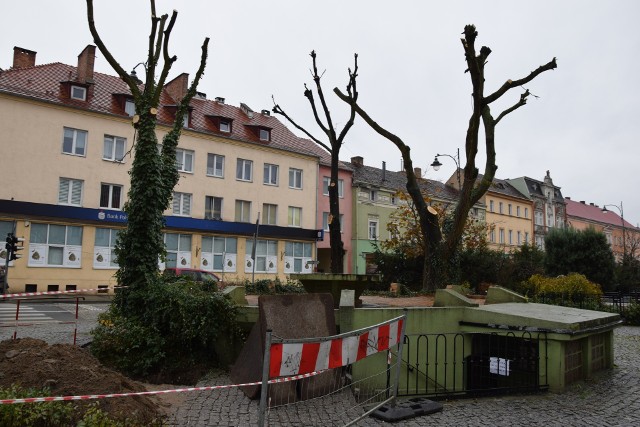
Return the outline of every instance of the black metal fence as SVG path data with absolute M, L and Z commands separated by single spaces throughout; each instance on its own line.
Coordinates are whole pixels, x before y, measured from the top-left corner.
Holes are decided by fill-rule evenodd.
M 577 294 L 550 293 L 538 295 L 532 302 L 573 307 L 584 309 L 613 312 L 621 314 L 632 304 L 640 304 L 640 290 L 633 290 L 628 292 L 605 292 L 600 296 L 596 296 Z
M 492 394 L 503 394 L 515 392 L 529 392 L 547 389 L 547 336 L 545 332 L 510 332 L 500 333 L 467 333 L 411 334 L 405 336 L 399 395 L 408 396 L 419 395 L 433 398 L 442 397 L 450 398 Z

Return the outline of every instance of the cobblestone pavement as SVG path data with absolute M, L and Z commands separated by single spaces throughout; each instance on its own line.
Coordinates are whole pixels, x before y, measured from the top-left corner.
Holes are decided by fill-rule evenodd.
M 640 327 L 625 327 L 615 330 L 615 366 L 612 370 L 600 373 L 589 381 L 573 385 L 566 392 L 472 399 L 465 399 L 443 402 L 444 409 L 441 413 L 415 418 L 394 424 L 408 427 L 433 425 L 462 427 L 467 426 L 640 426 Z M 237 387 L 210 391 L 186 393 L 181 403 L 176 405 L 175 410 L 168 423 L 171 427 L 194 426 L 255 426 L 258 419 L 258 402 L 249 400 Z M 364 411 L 355 404 L 351 394 L 343 393 L 332 396 L 282 408 L 270 414 L 270 425 L 289 426 L 342 425 Z M 50 343 L 72 343 L 74 325 L 48 325 L 45 329 L 25 328 L 18 330 L 18 338 L 27 336 L 43 339 Z M 94 326 L 97 315 L 109 306 L 105 304 L 80 304 L 77 343 L 82 344 L 90 340 L 89 331 Z M 212 372 L 200 382 L 200 386 L 232 384 L 225 372 Z M 356 425 L 363 426 L 385 424 L 368 417 Z M 75 304 L 59 304 L 73 313 Z

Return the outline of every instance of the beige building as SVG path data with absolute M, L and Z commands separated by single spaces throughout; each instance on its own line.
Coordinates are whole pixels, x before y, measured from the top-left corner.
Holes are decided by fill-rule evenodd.
M 77 67 L 58 63 L 35 66 L 36 52 L 15 47 L 13 67 L 0 72 L 0 120 L 4 184 L 0 189 L 0 231 L 3 237 L 9 232 L 25 238 L 23 258 L 12 262 L 9 272 L 11 292 L 98 288 L 115 284 L 113 250 L 117 233 L 127 223 L 123 207 L 126 201 L 135 134 L 131 119 L 134 111 L 127 85 L 117 77 L 93 72 L 95 47 L 90 45 L 80 54 Z M 318 191 L 318 157 L 309 146 L 310 141 L 297 137 L 265 109 L 258 114 L 242 103 L 240 108 L 226 104 L 223 98 L 209 99 L 199 93 L 192 101 L 188 120 L 179 143 L 176 162 L 181 178 L 175 189 L 172 205 L 165 213 L 167 258 L 160 267 L 199 268 L 215 272 L 229 281 L 280 276 L 295 272 L 311 272 L 317 237 L 316 198 Z M 176 101 L 186 92 L 188 75 L 182 74 L 166 85 L 158 113 L 158 137 L 160 141 L 174 119 Z M 251 256 L 257 218 L 260 219 L 255 260 Z

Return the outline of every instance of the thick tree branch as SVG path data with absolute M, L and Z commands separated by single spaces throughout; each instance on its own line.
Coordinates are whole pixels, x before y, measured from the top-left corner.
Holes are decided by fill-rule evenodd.
M 279 114 L 286 118 L 288 122 L 292 124 L 296 128 L 304 133 L 313 141 L 325 149 L 329 152 L 331 152 L 331 148 L 315 137 L 309 132 L 293 120 L 279 105 L 275 103 L 273 96 L 272 95 L 272 99 L 274 103 L 274 106 L 272 110 L 274 113 Z
M 316 54 L 313 50 L 310 55 L 312 57 L 313 69 L 313 79 L 316 85 L 316 89 L 327 121 L 328 131 L 328 135 L 331 140 L 335 140 L 336 134 L 331 117 L 331 115 L 325 99 L 321 85 L 321 77 L 322 76 L 318 75 L 316 63 Z
M 554 57 L 551 61 L 544 65 L 540 66 L 535 70 L 530 73 L 527 77 L 513 81 L 512 80 L 508 80 L 495 92 L 485 98 L 484 103 L 489 104 L 500 98 L 502 95 L 512 88 L 521 86 L 531 81 L 537 76 L 543 72 L 557 68 L 556 58 Z
M 140 92 L 136 82 L 120 65 L 115 59 L 105 45 L 99 35 L 95 26 L 93 8 L 93 0 L 86 0 L 87 6 L 87 14 L 90 31 L 97 46 L 109 64 L 113 67 L 116 72 L 130 88 L 131 92 L 134 97 L 139 96 Z
M 528 89 L 523 93 L 521 94 L 520 99 L 518 102 L 511 107 L 505 110 L 501 113 L 498 116 L 493 122 L 494 126 L 497 125 L 500 120 L 507 115 L 526 104 L 528 95 L 530 94 Z
M 177 59 L 177 56 L 170 57 L 168 50 L 169 49 L 168 45 L 172 29 L 175 22 L 177 18 L 177 12 L 178 11 L 174 10 L 171 17 L 169 24 L 167 28 L 164 32 L 163 56 L 164 60 L 163 69 L 160 76 L 158 80 L 158 86 L 154 95 L 153 101 L 156 106 L 159 102 L 160 96 L 164 86 L 166 79 L 171 68 L 173 64 Z M 208 44 L 208 37 L 205 41 L 205 45 Z
M 356 86 L 356 81 L 358 69 L 358 65 L 357 61 L 358 55 L 354 53 L 354 68 L 353 73 L 349 68 L 349 82 L 347 86 L 347 92 L 350 98 L 357 102 L 358 94 Z M 338 145 L 339 143 L 341 146 L 346 135 L 354 123 L 356 113 L 355 109 L 351 106 L 350 112 L 350 116 L 347 122 L 340 133 L 337 140 Z
M 305 89 L 304 96 L 308 99 L 311 106 L 314 117 L 318 125 L 329 138 L 331 134 L 330 130 L 324 125 L 319 116 L 315 102 L 314 98 L 313 93 L 306 85 L 304 85 Z

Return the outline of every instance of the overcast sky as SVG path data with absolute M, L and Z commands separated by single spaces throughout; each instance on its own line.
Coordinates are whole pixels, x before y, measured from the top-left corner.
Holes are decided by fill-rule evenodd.
M 507 79 L 518 79 L 557 56 L 558 69 L 544 73 L 525 87 L 540 98 L 530 97 L 528 104 L 506 117 L 496 128 L 497 177 L 503 179 L 524 176 L 542 180 L 547 170 L 565 196 L 598 204 L 623 204 L 626 219 L 635 225 L 640 224 L 640 173 L 640 89 L 638 85 L 640 34 L 637 29 L 640 7 L 637 0 L 439 1 L 274 0 L 270 1 L 156 0 L 158 13 L 180 12 L 171 40 L 171 52 L 179 57 L 171 76 L 184 72 L 195 74 L 204 37 L 211 37 L 208 65 L 199 89 L 211 99 L 219 95 L 237 107 L 242 101 L 256 111 L 273 106 L 272 97 L 293 117 L 321 137 L 303 93 L 303 83 L 311 84 L 309 51 L 316 49 L 325 92 L 330 99 L 333 118 L 340 125 L 348 119 L 347 109 L 332 93 L 333 86 L 346 87 L 348 67 L 353 67 L 353 53 L 359 53 L 359 103 L 380 124 L 403 139 L 412 149 L 413 165 L 421 167 L 426 178 L 445 181 L 456 169 L 453 160 L 441 157 L 443 167 L 437 172 L 430 167 L 436 153 L 454 154 L 459 147 L 464 164 L 464 140 L 471 107 L 471 86 L 460 41 L 465 24 L 475 23 L 478 31 L 477 49 L 484 45 L 493 49 L 485 69 L 486 93 L 492 92 Z M 88 29 L 85 0 L 44 1 L 24 0 L 4 3 L 0 21 L 0 68 L 10 68 L 14 45 L 38 52 L 37 63 L 61 62 L 75 66 L 81 49 L 93 42 Z M 96 25 L 109 49 L 126 70 L 145 60 L 149 30 L 149 2 L 144 0 L 94 0 Z M 395 147 L 358 120 L 341 152 L 343 161 L 360 154 L 367 165 L 399 170 L 401 155 Z M 517 102 L 521 90 L 514 89 L 492 106 L 493 115 Z M 95 70 L 115 74 L 99 52 Z M 477 160 L 483 172 L 485 155 L 481 144 Z

